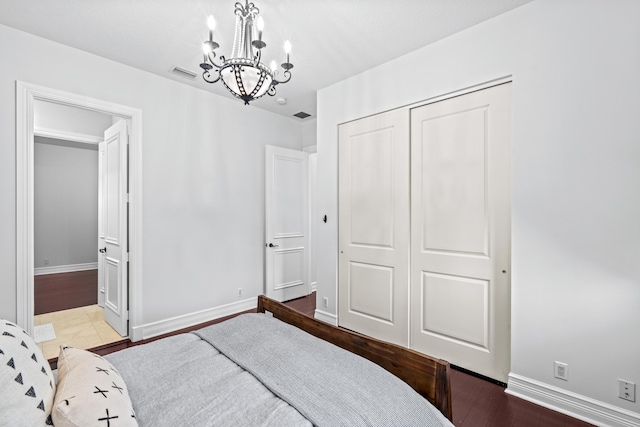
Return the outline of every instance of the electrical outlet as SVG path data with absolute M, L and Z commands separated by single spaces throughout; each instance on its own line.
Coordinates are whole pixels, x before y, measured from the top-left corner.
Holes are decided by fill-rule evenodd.
M 619 397 L 628 401 L 635 402 L 635 383 L 620 379 L 619 380 Z
M 328 307 L 328 297 L 323 297 L 323 307 Z
M 49 265 L 49 258 L 44 258 L 44 265 Z
M 554 377 L 560 379 L 567 381 L 568 381 L 568 364 L 556 361 L 554 363 Z
M 242 288 L 238 288 L 238 297 L 242 296 Z

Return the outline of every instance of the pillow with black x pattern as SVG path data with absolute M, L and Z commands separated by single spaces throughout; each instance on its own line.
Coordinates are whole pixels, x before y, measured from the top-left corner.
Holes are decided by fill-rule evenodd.
M 56 427 L 121 427 L 138 426 L 128 393 L 126 385 L 120 375 L 111 364 L 100 356 L 85 350 L 62 346 L 60 351 L 58 362 L 58 384 L 52 414 L 53 421 Z

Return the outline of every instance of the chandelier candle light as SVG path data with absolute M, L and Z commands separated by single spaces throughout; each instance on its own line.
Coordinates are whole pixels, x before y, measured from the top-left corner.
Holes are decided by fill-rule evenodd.
M 275 96 L 277 84 L 286 83 L 292 78 L 290 70 L 294 67 L 289 61 L 291 46 L 290 42 L 286 41 L 284 46 L 286 57 L 285 62 L 281 64 L 284 80 L 276 80 L 279 73 L 276 62 L 272 61 L 269 68 L 261 62 L 262 50 L 267 45 L 262 39 L 264 23 L 258 8 L 247 0 L 243 4 L 238 1 L 235 5 L 236 22 L 233 48 L 231 58 L 227 59 L 223 56 L 219 57 L 219 63 L 216 62 L 216 55 L 215 51 L 220 45 L 213 40 L 213 32 L 215 28 L 215 21 L 212 15 L 208 17 L 209 39 L 203 43 L 204 61 L 199 65 L 203 70 L 203 79 L 209 83 L 216 83 L 219 79 L 229 91 L 236 97 L 243 100 L 247 106 L 251 101 L 267 94 Z

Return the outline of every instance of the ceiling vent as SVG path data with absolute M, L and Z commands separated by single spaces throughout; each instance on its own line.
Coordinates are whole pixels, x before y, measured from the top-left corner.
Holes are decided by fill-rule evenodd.
M 300 112 L 295 114 L 294 115 L 294 116 L 300 118 L 300 119 L 304 119 L 311 116 L 310 114 L 304 112 Z
M 197 77 L 197 73 L 191 71 L 186 69 L 175 66 L 171 69 L 169 71 L 175 75 L 184 78 L 191 80 L 193 80 Z

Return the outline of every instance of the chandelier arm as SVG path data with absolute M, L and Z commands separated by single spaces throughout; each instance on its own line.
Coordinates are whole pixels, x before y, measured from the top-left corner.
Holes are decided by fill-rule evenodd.
M 271 96 L 275 96 L 276 94 L 276 87 L 273 83 L 269 88 L 267 92 L 268 95 Z
M 215 62 L 216 55 L 214 51 L 210 51 L 209 53 L 208 51 L 207 57 L 208 61 L 216 68 L 219 70 L 223 67 L 225 60 L 224 56 L 221 56 L 220 59 L 223 62 L 220 65 Z
M 272 82 L 273 87 L 274 86 L 278 84 L 286 83 L 291 80 L 292 75 L 290 71 L 289 70 L 285 70 L 283 74 L 283 76 L 286 78 L 283 80 L 276 80 L 274 75 L 274 78 Z
M 219 72 L 219 70 L 215 70 L 215 75 L 218 76 L 214 79 L 213 80 L 210 71 L 211 70 L 207 70 L 203 72 L 203 79 L 208 83 L 215 83 L 220 80 L 221 76 Z

